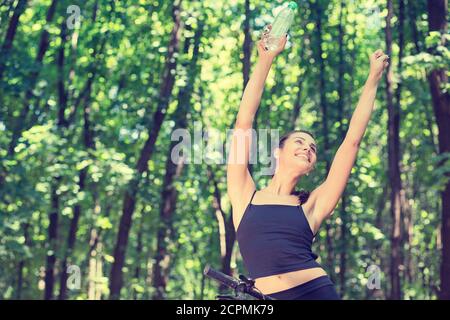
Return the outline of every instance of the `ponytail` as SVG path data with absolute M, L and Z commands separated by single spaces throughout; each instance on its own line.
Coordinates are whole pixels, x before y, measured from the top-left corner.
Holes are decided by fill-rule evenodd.
M 299 200 L 300 200 L 300 204 L 302 205 L 307 202 L 308 199 L 310 195 L 310 192 L 306 191 L 302 189 L 301 190 L 292 192 L 294 195 L 298 196 Z

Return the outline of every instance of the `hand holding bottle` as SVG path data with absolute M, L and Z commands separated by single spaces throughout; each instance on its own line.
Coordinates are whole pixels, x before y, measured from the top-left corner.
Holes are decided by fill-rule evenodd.
M 383 73 L 386 68 L 388 67 L 389 63 L 389 56 L 385 54 L 382 50 L 383 49 L 378 49 L 370 55 L 369 59 L 370 63 L 370 67 L 369 76 L 370 77 L 374 79 L 378 82 L 380 80 Z
M 274 59 L 277 55 L 283 51 L 286 45 L 287 39 L 287 34 L 286 34 L 278 39 L 278 47 L 277 47 L 273 50 L 268 50 L 270 49 L 266 47 L 266 42 L 270 34 L 272 27 L 271 25 L 268 25 L 264 30 L 262 34 L 261 38 L 258 42 L 258 53 L 260 58 L 269 58 Z

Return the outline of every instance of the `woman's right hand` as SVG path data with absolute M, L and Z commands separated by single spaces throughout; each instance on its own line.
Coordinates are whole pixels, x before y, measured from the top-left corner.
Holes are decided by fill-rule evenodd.
M 385 54 L 382 50 L 383 49 L 379 49 L 372 53 L 369 58 L 370 64 L 370 66 L 369 77 L 374 78 L 378 82 L 381 78 L 384 71 L 389 65 L 389 56 Z
M 264 29 L 261 38 L 258 42 L 258 53 L 260 58 L 268 58 L 273 59 L 284 50 L 287 40 L 287 34 L 279 39 L 279 41 L 278 48 L 274 50 L 267 50 L 269 49 L 265 47 L 264 39 L 265 40 L 269 37 L 269 33 L 272 27 L 269 23 Z

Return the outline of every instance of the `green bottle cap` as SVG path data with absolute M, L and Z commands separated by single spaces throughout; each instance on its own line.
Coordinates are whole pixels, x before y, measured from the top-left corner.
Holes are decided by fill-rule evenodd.
M 298 7 L 296 2 L 292 1 L 290 3 L 289 1 L 288 7 L 293 10 L 296 10 L 297 8 Z

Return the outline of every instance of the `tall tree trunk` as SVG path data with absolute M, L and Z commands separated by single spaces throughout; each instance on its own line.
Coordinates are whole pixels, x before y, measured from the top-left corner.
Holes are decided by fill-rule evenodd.
M 12 13 L 16 7 L 16 1 L 14 0 L 3 0 L 1 1 L 0 2 L 0 8 L 6 8 L 7 6 L 7 9 L 3 9 L 0 13 L 0 21 L 5 22 L 3 21 L 7 21 L 10 17 L 11 15 L 11 11 Z M 0 26 L 0 37 L 4 37 L 5 34 L 6 36 L 8 26 L 2 26 L 4 25 Z M 0 52 L 1 50 L 1 44 L 0 46 Z
M 138 282 L 141 274 L 141 272 L 142 254 L 143 250 L 143 242 L 142 240 L 144 232 L 144 218 L 145 214 L 143 209 L 142 212 L 138 230 L 137 234 L 136 253 L 136 265 L 135 270 L 134 277 Z M 138 291 L 134 289 L 133 294 L 133 299 L 137 300 L 138 296 Z
M 221 201 L 222 197 L 217 180 L 214 174 L 214 169 L 208 165 L 207 168 L 207 173 L 209 181 L 211 181 L 214 187 L 213 196 L 213 206 L 218 224 L 219 228 L 218 232 L 219 234 L 221 269 L 222 273 L 232 276 L 231 261 L 236 236 L 231 212 L 227 215 L 222 206 Z M 223 292 L 228 289 L 225 285 L 220 285 L 219 292 Z
M 411 270 L 412 250 L 411 251 L 412 241 L 412 236 L 411 232 L 412 226 L 412 211 L 409 207 L 409 204 L 407 194 L 400 177 L 399 177 L 401 189 L 400 190 L 400 203 L 403 220 L 402 241 L 401 239 L 402 247 L 407 243 L 407 248 L 405 248 L 404 257 L 403 256 L 405 273 L 407 281 L 412 282 Z M 399 61 L 397 71 L 399 79 L 395 93 L 395 108 L 399 115 L 399 126 L 400 124 L 401 100 L 402 88 L 402 80 L 401 76 L 403 67 L 404 35 L 405 7 L 404 0 L 399 0 L 399 16 L 398 31 Z M 399 143 L 399 175 L 403 168 L 401 163 L 402 155 L 400 151 L 400 140 Z
M 60 47 L 58 52 L 57 61 L 58 70 L 57 81 L 58 94 L 59 104 L 57 125 L 60 127 L 67 127 L 68 124 L 65 117 L 65 111 L 67 107 L 67 103 L 68 97 L 64 82 L 65 76 L 64 70 L 65 64 L 65 48 L 67 37 L 67 29 L 66 22 L 64 19 L 61 24 L 61 31 L 60 36 L 61 42 Z
M 251 51 L 252 43 L 250 25 L 251 15 L 250 4 L 250 0 L 245 0 L 245 18 L 243 23 L 244 25 L 243 30 L 244 28 L 244 36 L 243 51 L 244 53 L 242 58 L 243 76 L 243 90 L 245 88 L 249 79 L 251 63 L 250 61 L 251 55 Z
M 70 225 L 67 242 L 67 247 L 63 258 L 60 282 L 60 290 L 59 299 L 62 300 L 67 299 L 67 273 L 68 261 L 70 258 L 75 247 L 77 230 L 78 230 L 78 224 L 81 214 L 81 206 L 78 202 L 74 207 L 74 211 L 72 219 L 70 221 Z M 94 136 L 89 119 L 90 109 L 89 102 L 91 94 L 89 93 L 84 105 L 84 113 L 83 140 L 86 150 L 95 150 Z M 88 167 L 82 168 L 79 173 L 79 179 L 78 184 L 79 188 L 79 192 L 84 192 L 86 185 L 86 181 L 88 173 Z
M 26 261 L 25 259 L 21 259 L 18 266 L 18 276 L 16 294 L 16 299 L 18 300 L 22 298 L 22 294 L 23 284 L 24 283 L 23 278 L 23 270 L 25 266 Z M 30 225 L 29 222 L 23 224 L 23 229 L 25 241 L 25 245 L 30 249 L 31 247 L 31 243 L 29 233 L 29 229 Z
M 97 260 L 101 257 L 103 245 L 102 238 L 105 231 L 96 227 L 92 222 L 92 226 L 88 233 L 89 235 L 89 247 L 85 257 L 80 264 L 80 267 L 82 275 L 82 279 L 86 279 L 81 286 L 89 293 L 87 296 L 96 298 L 98 286 L 94 280 L 95 274 L 92 274 L 92 270 L 91 265 L 96 263 Z M 108 202 L 103 206 L 101 205 L 96 187 L 93 183 L 93 202 L 94 204 L 92 221 L 96 221 L 97 217 L 102 213 L 102 217 L 109 218 L 112 208 L 112 204 Z
M 66 270 L 69 265 L 69 259 L 71 258 L 76 242 L 76 236 L 78 229 L 78 225 L 82 212 L 81 204 L 77 203 L 74 207 L 74 213 L 70 221 L 70 226 L 67 241 L 67 247 L 64 255 L 64 259 L 62 265 L 62 272 L 60 280 L 60 292 L 59 299 L 62 300 L 67 299 L 67 275 Z M 95 140 L 94 141 L 95 136 L 90 119 L 91 115 L 91 110 L 90 106 L 91 102 L 91 85 L 90 85 L 83 104 L 83 143 L 86 151 L 96 151 Z M 81 169 L 78 176 L 79 178 L 78 182 L 79 192 L 84 192 L 86 188 L 86 181 L 88 178 L 89 165 Z M 97 208 L 98 204 L 98 196 L 96 191 L 97 185 L 93 182 L 92 187 L 94 198 L 94 216 L 96 217 L 100 212 L 99 208 Z M 89 253 L 97 247 L 98 243 L 96 242 Z M 66 124 L 70 125 L 71 121 Z M 96 227 L 92 228 L 96 231 Z M 92 233 L 90 233 L 90 234 L 92 238 Z
M 68 276 L 67 274 L 68 260 L 72 253 L 75 246 L 78 223 L 81 211 L 81 207 L 77 204 L 74 208 L 74 213 L 70 223 L 68 239 L 67 248 L 61 265 L 60 286 L 59 299 L 63 300 L 67 299 L 67 282 Z M 84 169 L 79 173 L 79 181 L 78 183 L 80 190 L 84 190 L 86 176 L 88 171 Z
M 13 44 L 19 22 L 20 17 L 23 13 L 27 4 L 27 0 L 19 0 L 14 10 L 13 15 L 9 23 L 5 38 L 0 51 L 0 54 L 2 58 L 0 61 L 0 83 L 2 80 L 3 74 L 9 54 Z
M 423 38 L 419 32 L 416 21 L 417 17 L 415 6 L 413 1 L 408 1 L 408 16 L 410 24 L 410 28 L 412 31 L 413 41 L 415 50 L 415 54 L 419 54 L 421 51 L 421 47 L 420 42 L 423 42 Z M 432 113 L 428 111 L 428 104 L 424 104 L 425 108 L 424 109 L 427 127 L 430 132 L 429 140 L 433 147 L 433 149 L 438 155 L 439 151 L 438 144 L 435 140 L 435 136 L 433 134 L 433 125 L 434 123 L 432 117 Z
M 250 4 L 250 0 L 245 0 L 244 5 L 244 14 L 245 18 L 243 22 L 244 37 L 243 50 L 243 56 L 241 60 L 242 64 L 243 86 L 244 91 L 249 79 L 250 75 L 251 63 L 251 56 L 252 42 L 250 26 L 251 14 Z M 251 175 L 253 172 L 254 167 L 251 160 L 248 166 L 248 168 Z M 256 131 L 257 125 L 257 121 L 258 111 L 257 111 L 254 118 L 254 128 Z M 233 122 L 235 124 L 236 117 Z M 249 156 L 252 157 L 252 155 Z
M 58 184 L 52 184 L 51 197 L 51 211 L 49 217 L 48 240 L 46 244 L 46 250 L 47 260 L 45 274 L 45 284 L 44 299 L 49 300 L 53 299 L 54 277 L 56 258 L 57 243 L 58 227 L 59 205 L 59 197 L 57 193 L 57 187 L 59 186 L 60 178 L 56 177 Z
M 67 105 L 67 96 L 64 84 L 64 62 L 65 54 L 66 32 L 66 25 L 65 21 L 62 21 L 61 26 L 61 30 L 60 34 L 61 42 L 60 47 L 57 54 L 58 78 L 57 83 L 58 91 L 59 109 L 57 123 L 58 130 L 58 134 L 62 137 L 65 135 L 67 126 L 64 115 L 65 106 Z M 57 176 L 53 178 L 53 187 L 50 189 L 57 189 L 59 186 L 59 181 L 61 181 L 61 176 L 57 175 Z M 62 278 L 67 278 L 66 268 L 65 270 L 66 259 L 65 258 L 62 264 L 63 268 L 60 273 Z M 54 202 L 59 204 L 60 201 L 58 192 L 54 194 Z M 55 209 L 53 214 L 57 215 L 60 213 Z M 48 299 L 53 299 L 53 292 L 51 292 L 51 297 Z M 64 282 L 63 287 L 65 291 L 66 282 Z M 53 278 L 50 282 L 54 282 Z
M 393 73 L 390 64 L 385 73 L 386 83 L 386 88 L 388 115 L 388 152 L 389 176 L 391 187 L 391 194 L 390 196 L 392 224 L 391 243 L 391 264 L 390 268 L 391 282 L 391 286 L 390 299 L 400 300 L 402 298 L 401 285 L 402 247 L 401 223 L 402 221 L 401 195 L 402 186 L 401 186 L 399 162 L 400 161 L 399 142 L 399 111 L 394 103 Z M 393 14 L 393 9 L 392 0 L 388 0 L 388 13 L 386 19 L 386 28 L 385 32 L 386 42 L 386 54 L 391 56 L 392 52 L 392 44 L 391 21 Z
M 244 7 L 244 14 L 245 18 L 243 22 L 244 37 L 243 50 L 243 56 L 241 60 L 242 66 L 243 92 L 250 77 L 251 61 L 251 53 L 252 43 L 250 27 L 250 15 L 251 13 L 250 8 L 250 4 L 249 0 L 245 0 Z M 233 125 L 236 121 L 237 113 L 232 123 Z M 249 164 L 249 169 L 253 168 Z M 256 114 L 255 119 L 256 121 Z
M 345 2 L 341 0 L 340 5 L 339 21 L 338 30 L 339 34 L 338 39 L 339 48 L 338 55 L 339 59 L 338 70 L 338 99 L 337 106 L 339 121 L 339 128 L 340 138 L 343 140 L 347 131 L 344 122 L 344 79 L 345 67 L 344 50 L 345 46 L 344 39 L 344 24 L 345 18 L 344 14 L 345 8 Z M 346 288 L 346 279 L 347 247 L 347 232 L 348 226 L 347 227 L 346 200 L 347 196 L 344 189 L 340 210 L 341 223 L 340 230 L 341 235 L 340 258 L 339 274 L 340 286 L 340 297 L 344 296 Z
M 78 224 L 82 211 L 81 204 L 77 203 L 74 207 L 74 212 L 70 221 L 70 225 L 67 240 L 67 245 L 62 264 L 62 269 L 60 281 L 60 288 L 59 299 L 63 300 L 67 298 L 67 284 L 66 286 L 67 277 L 66 268 L 67 270 L 69 260 L 75 247 L 76 239 L 76 234 L 78 230 Z M 83 133 L 83 142 L 86 150 L 95 150 L 94 136 L 89 119 L 90 109 L 90 101 L 91 93 L 89 92 L 86 96 L 83 109 L 84 120 Z M 88 175 L 89 166 L 81 169 L 78 175 L 78 192 L 84 192 L 86 188 L 86 182 Z M 68 121 L 64 124 L 69 125 L 72 123 Z
M 439 131 L 438 137 L 440 154 L 450 153 L 450 95 L 448 91 L 444 92 L 442 87 L 448 83 L 447 69 L 443 68 L 432 70 L 428 75 L 429 82 L 434 112 Z M 442 257 L 440 271 L 441 284 L 440 287 L 439 298 L 445 300 L 450 300 L 450 179 L 448 179 L 444 189 L 441 193 L 442 205 L 442 220 L 441 227 Z M 444 36 L 447 32 L 447 24 L 448 4 L 448 0 L 428 0 L 427 4 L 428 10 L 428 16 L 429 30 L 442 32 L 440 45 L 445 46 L 447 41 Z M 450 172 L 446 171 L 445 176 L 450 178 Z M 444 164 L 443 160 L 440 165 Z
M 124 263 L 129 234 L 132 218 L 136 203 L 136 199 L 142 174 L 148 170 L 148 162 L 153 152 L 156 140 L 165 117 L 166 111 L 174 84 L 175 78 L 173 73 L 176 70 L 177 60 L 175 55 L 178 51 L 181 26 L 181 0 L 177 0 L 173 5 L 172 16 L 174 24 L 171 34 L 163 77 L 162 78 L 162 84 L 160 88 L 158 106 L 153 118 L 153 122 L 147 126 L 150 128 L 147 141 L 141 151 L 137 165 L 135 175 L 129 184 L 124 196 L 122 217 L 120 221 L 119 228 L 114 254 L 114 261 L 110 275 L 110 299 L 119 299 L 122 285 L 122 270 Z
M 61 39 L 61 43 L 57 58 L 58 70 L 58 80 L 57 82 L 58 90 L 59 108 L 57 125 L 59 134 L 63 137 L 68 124 L 65 119 L 64 112 L 67 105 L 67 93 L 64 84 L 64 68 L 65 48 L 67 33 L 66 24 L 64 20 L 61 25 L 61 31 L 60 35 Z M 53 299 L 53 291 L 54 275 L 53 268 L 57 257 L 52 257 L 52 262 L 48 264 L 49 272 L 49 276 L 46 275 L 46 295 L 49 299 Z M 51 189 L 56 190 L 59 186 L 61 179 L 60 175 L 53 178 L 53 185 Z M 59 207 L 59 202 L 60 202 L 58 193 L 55 193 L 51 196 L 55 198 L 51 202 Z M 53 210 L 52 215 L 55 215 L 54 219 L 57 221 L 58 217 L 58 209 L 53 206 Z M 67 276 L 65 269 L 61 271 L 62 278 Z M 49 291 L 47 293 L 47 279 L 51 283 Z M 65 266 L 66 262 L 64 258 L 63 266 Z M 49 228 L 53 228 L 50 224 Z M 57 224 L 54 228 L 58 228 Z M 48 39 L 47 44 L 48 46 Z
M 321 111 L 321 125 L 322 123 L 321 131 L 323 136 L 326 167 L 326 172 L 328 172 L 330 168 L 330 151 L 328 119 L 328 103 L 326 98 L 325 71 L 325 62 L 323 56 L 323 50 L 322 46 L 323 42 L 322 36 L 323 30 L 322 21 L 323 9 L 321 4 L 316 2 L 314 5 L 316 13 L 315 21 L 316 25 L 317 43 L 317 58 L 319 61 L 319 82 L 318 86 L 320 107 Z M 334 252 L 332 236 L 332 231 L 330 225 L 330 220 L 325 220 L 326 238 L 326 245 L 327 249 L 326 264 L 331 278 L 335 283 L 334 264 Z
M 175 163 L 171 156 L 172 150 L 179 143 L 176 141 L 172 141 L 169 147 L 166 164 L 166 172 L 162 190 L 160 213 L 160 218 L 163 223 L 158 227 L 157 236 L 157 247 L 153 272 L 153 283 L 156 290 L 152 298 L 159 300 L 164 298 L 169 270 L 171 257 L 167 250 L 167 243 L 166 239 L 174 239 L 170 236 L 173 229 L 173 219 L 176 207 L 177 192 L 174 186 L 174 181 L 180 177 L 184 164 L 184 155 Z M 199 22 L 198 28 L 195 34 L 193 46 L 193 55 L 189 65 L 185 62 L 183 65 L 187 70 L 188 77 L 186 86 L 181 88 L 177 98 L 179 103 L 174 115 L 175 128 L 187 129 L 187 114 L 190 108 L 190 101 L 193 90 L 193 86 L 197 77 L 198 69 L 197 65 L 201 36 L 203 32 L 203 22 Z M 188 54 L 192 45 L 190 39 L 186 38 L 183 53 Z M 187 25 L 187 29 L 192 28 Z
M 169 155 L 166 164 L 166 172 L 163 187 L 160 212 L 160 218 L 162 223 L 157 232 L 157 246 L 153 269 L 153 284 L 155 291 L 152 299 L 157 300 L 165 299 L 165 294 L 168 277 L 168 271 L 170 266 L 171 258 L 170 254 L 167 249 L 166 239 L 172 239 L 173 231 L 173 221 L 176 208 L 176 201 L 177 193 L 173 182 L 180 177 L 184 166 L 183 156 L 177 164 L 172 163 Z
M 89 66 L 89 70 L 86 82 L 83 88 L 75 99 L 72 106 L 67 122 L 70 124 L 75 123 L 75 120 L 79 106 L 84 102 L 84 104 L 89 103 L 90 96 L 95 79 L 97 77 L 99 70 L 98 62 L 104 51 L 108 37 L 109 33 L 107 32 L 100 41 L 100 45 L 94 49 L 93 58 L 93 62 Z
M 45 27 L 41 34 L 38 51 L 37 55 L 35 59 L 35 63 L 37 66 L 36 70 L 31 72 L 28 78 L 29 84 L 28 88 L 25 93 L 24 104 L 19 115 L 17 119 L 13 119 L 12 132 L 12 137 L 9 146 L 8 153 L 10 156 L 14 154 L 14 149 L 21 134 L 24 128 L 27 127 L 26 119 L 30 110 L 30 101 L 33 97 L 33 91 L 35 87 L 42 65 L 44 56 L 49 46 L 49 33 Z M 53 19 L 58 1 L 57 0 L 53 0 L 47 12 L 46 19 L 46 24 L 49 25 Z
M 81 96 L 80 102 L 83 102 L 83 143 L 86 151 L 95 150 L 94 134 L 90 120 L 90 109 L 92 85 L 99 68 L 99 62 L 97 58 L 98 54 L 102 54 L 109 34 L 105 34 L 98 50 L 95 47 L 93 57 L 95 61 L 91 62 L 89 66 L 90 72 L 85 86 L 86 90 Z M 58 54 L 58 86 L 59 100 L 58 121 L 59 127 L 66 128 L 74 122 L 74 117 L 69 116 L 66 120 L 65 112 L 67 107 L 68 91 L 65 87 L 64 80 L 64 66 L 65 56 L 64 52 L 66 37 L 66 22 L 63 20 L 62 33 L 61 47 Z M 78 202 L 74 207 L 74 212 L 71 219 L 67 241 L 67 247 L 64 253 L 64 257 L 61 267 L 60 288 L 59 299 L 63 300 L 67 299 L 67 268 L 69 265 L 69 260 L 75 247 L 78 225 L 82 210 L 81 206 Z M 89 166 L 80 170 L 78 175 L 79 179 L 78 182 L 79 192 L 84 192 L 86 187 L 86 182 L 88 175 Z M 92 23 L 96 23 L 98 7 L 98 0 L 93 5 Z M 75 113 L 77 106 L 74 106 Z

